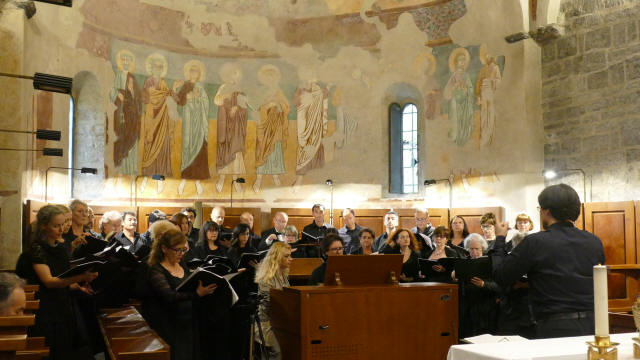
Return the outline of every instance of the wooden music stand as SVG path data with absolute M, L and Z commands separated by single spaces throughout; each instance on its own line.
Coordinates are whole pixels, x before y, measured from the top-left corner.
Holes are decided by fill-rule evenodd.
M 349 256 L 329 256 L 324 281 L 324 286 L 338 286 L 371 285 L 398 284 L 398 277 L 401 272 L 403 255 L 375 255 L 371 256 L 357 255 L 351 255 Z

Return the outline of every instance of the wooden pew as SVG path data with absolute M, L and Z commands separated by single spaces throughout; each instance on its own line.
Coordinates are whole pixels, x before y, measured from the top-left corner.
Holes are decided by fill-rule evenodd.
M 49 356 L 49 348 L 45 344 L 45 337 L 27 337 L 27 345 L 25 349 L 17 352 L 16 357 L 17 360 L 36 360 L 45 358 Z
M 0 317 L 0 335 L 6 335 L 27 334 L 27 327 L 34 325 L 35 321 L 35 315 L 25 315 L 23 316 L 12 316 Z
M 27 337 L 26 333 L 24 334 L 18 334 L 0 335 L 0 360 L 9 360 L 16 359 L 16 353 L 17 351 L 25 349 L 27 344 Z
M 103 310 L 98 316 L 99 325 L 102 332 L 110 359 L 115 360 L 131 360 L 135 359 L 166 360 L 170 360 L 170 348 L 148 325 L 141 316 L 135 307 L 131 306 L 123 308 Z
M 313 270 L 322 264 L 322 259 L 318 258 L 293 258 L 292 261 L 289 272 L 289 278 L 291 286 L 298 285 L 307 285 L 311 274 Z

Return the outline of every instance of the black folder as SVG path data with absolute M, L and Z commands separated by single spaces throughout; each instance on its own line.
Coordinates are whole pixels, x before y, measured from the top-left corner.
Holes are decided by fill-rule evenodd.
M 230 292 L 232 297 L 230 304 L 232 307 L 238 300 L 238 295 L 230 284 L 229 279 L 233 278 L 237 273 L 226 275 L 228 276 L 221 276 L 205 268 L 200 267 L 195 270 L 180 284 L 176 288 L 177 291 L 184 292 L 195 292 L 199 285 L 199 282 L 202 282 L 202 286 L 207 286 L 215 283 L 218 286 L 212 295 L 219 293 L 226 293 Z
M 232 260 L 227 257 L 220 256 L 214 255 L 208 255 L 205 259 L 201 259 L 195 258 L 187 261 L 187 265 L 190 269 L 194 269 L 200 267 L 205 267 L 217 264 L 223 264 L 227 266 L 232 272 L 235 268 L 235 265 Z
M 250 252 L 244 253 L 242 254 L 237 267 L 239 269 L 251 267 L 250 266 L 249 262 L 254 261 L 258 263 L 265 257 L 268 251 L 269 250 L 262 250 L 264 251 L 254 252 Z
M 78 264 L 66 271 L 61 274 L 57 275 L 58 278 L 66 278 L 71 277 L 82 274 L 97 267 L 106 263 L 106 261 L 94 260 L 88 260 L 90 261 L 83 262 Z
M 479 279 L 487 280 L 492 278 L 492 263 L 490 257 L 485 256 L 475 259 L 457 259 L 455 266 L 455 277 L 461 281 L 468 282 L 471 278 L 476 277 L 481 278 Z
M 450 280 L 450 275 L 454 268 L 455 262 L 457 258 L 444 257 L 437 260 L 432 260 L 421 258 L 419 260 L 419 264 L 421 273 L 426 276 L 427 280 L 437 280 L 441 281 Z M 440 265 L 445 268 L 445 272 L 436 272 L 432 267 L 436 265 Z

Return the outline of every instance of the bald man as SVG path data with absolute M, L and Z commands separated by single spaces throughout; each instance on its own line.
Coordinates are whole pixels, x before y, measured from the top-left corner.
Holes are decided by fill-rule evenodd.
M 427 254 L 431 252 L 434 248 L 432 237 L 433 233 L 435 229 L 430 222 L 428 211 L 426 208 L 419 208 L 415 210 L 414 217 L 415 222 L 416 226 L 410 229 L 415 234 L 416 238 L 421 244 L 421 255 L 423 258 L 429 256 Z
M 240 216 L 240 223 L 246 224 L 250 227 L 249 242 L 250 245 L 257 249 L 258 246 L 261 240 L 261 237 L 255 234 L 253 230 L 254 228 L 254 219 L 253 215 L 249 212 L 243 212 Z
M 273 227 L 262 232 L 261 237 L 261 241 L 257 248 L 260 251 L 265 250 L 270 248 L 274 241 L 283 241 L 278 238 L 284 238 L 284 229 L 288 222 L 288 215 L 283 212 L 277 212 L 273 218 Z
M 220 244 L 228 248 L 231 246 L 231 240 L 232 230 L 224 226 L 225 210 L 223 206 L 217 206 L 212 209 L 211 216 L 211 220 L 217 224 L 220 228 L 220 235 L 218 241 Z

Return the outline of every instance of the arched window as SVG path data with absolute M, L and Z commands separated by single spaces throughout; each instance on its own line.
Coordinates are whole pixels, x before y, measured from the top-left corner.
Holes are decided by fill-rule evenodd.
M 403 106 L 394 103 L 390 107 L 390 182 L 390 192 L 403 194 L 418 193 L 418 165 L 419 161 L 418 154 L 418 113 L 416 105 L 412 103 L 408 103 Z

